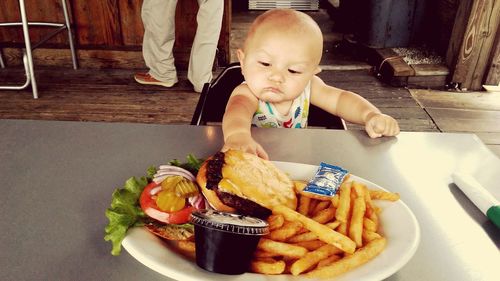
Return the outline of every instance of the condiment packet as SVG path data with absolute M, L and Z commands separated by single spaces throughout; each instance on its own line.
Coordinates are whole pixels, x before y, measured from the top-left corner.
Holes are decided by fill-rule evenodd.
M 315 175 L 308 183 L 301 193 L 306 193 L 305 196 L 316 197 L 331 198 L 337 193 L 340 186 L 345 179 L 349 176 L 349 172 L 341 167 L 321 162 L 317 171 L 316 171 Z

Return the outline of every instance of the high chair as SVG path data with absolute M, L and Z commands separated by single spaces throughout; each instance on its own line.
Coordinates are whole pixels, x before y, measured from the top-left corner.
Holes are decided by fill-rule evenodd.
M 244 78 L 241 72 L 241 68 L 239 63 L 232 63 L 225 68 L 211 83 L 205 83 L 194 113 L 192 118 L 191 125 L 208 125 L 221 123 L 227 102 L 234 88 L 243 82 Z M 344 120 L 337 116 L 331 114 L 311 104 L 308 119 L 308 127 L 321 127 L 331 129 L 338 129 L 345 130 L 346 126 Z
M 67 30 L 68 35 L 68 39 L 72 57 L 73 68 L 76 69 L 78 68 L 76 53 L 73 40 L 73 36 L 71 30 L 70 21 L 67 7 L 66 0 L 61 0 L 62 7 L 65 21 L 64 23 L 44 22 L 29 22 L 26 15 L 25 2 L 24 0 L 19 0 L 19 6 L 21 18 L 21 22 L 10 22 L 0 23 L 0 27 L 22 26 L 25 45 L 25 49 L 23 52 L 23 64 L 26 75 L 26 80 L 23 85 L 11 86 L 0 86 L 0 89 L 13 90 L 23 90 L 31 84 L 34 99 L 38 99 L 38 91 L 34 71 L 32 51 L 39 46 L 63 30 Z M 43 38 L 38 42 L 32 46 L 31 43 L 29 33 L 29 26 L 43 26 L 57 28 Z M 0 53 L 0 67 L 4 68 L 5 64 L 3 60 L 1 52 Z

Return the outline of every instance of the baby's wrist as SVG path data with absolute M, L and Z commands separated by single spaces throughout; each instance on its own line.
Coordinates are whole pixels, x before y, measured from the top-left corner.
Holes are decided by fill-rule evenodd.
M 378 115 L 380 115 L 383 113 L 375 111 L 372 111 L 367 114 L 366 115 L 364 119 L 364 124 L 367 124 L 370 120 Z
M 250 131 L 242 130 L 237 130 L 239 131 L 234 131 L 227 134 L 225 134 L 224 139 L 226 143 L 229 139 L 240 138 L 246 137 L 251 138 L 251 134 Z

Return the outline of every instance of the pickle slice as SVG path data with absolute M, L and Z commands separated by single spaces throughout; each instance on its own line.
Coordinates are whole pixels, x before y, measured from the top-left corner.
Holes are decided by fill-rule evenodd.
M 163 180 L 161 184 L 162 188 L 162 190 L 164 190 L 169 191 L 167 190 L 175 191 L 175 186 L 185 178 L 181 176 L 169 176 Z
M 185 179 L 181 181 L 175 186 L 175 193 L 178 197 L 187 198 L 197 195 L 199 192 L 198 188 L 193 182 L 186 179 Z
M 156 203 L 159 209 L 166 212 L 173 212 L 178 211 L 184 208 L 186 203 L 186 199 L 181 197 L 177 196 L 174 191 L 170 190 L 162 190 L 158 195 L 156 201 Z

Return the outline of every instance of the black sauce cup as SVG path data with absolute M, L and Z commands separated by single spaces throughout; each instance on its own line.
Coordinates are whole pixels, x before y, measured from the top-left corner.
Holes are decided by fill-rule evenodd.
M 244 273 L 248 270 L 253 254 L 262 235 L 268 234 L 269 230 L 267 222 L 258 218 L 211 210 L 199 210 L 192 213 L 190 220 L 195 227 L 196 261 L 197 265 L 208 271 L 225 274 L 235 275 Z

